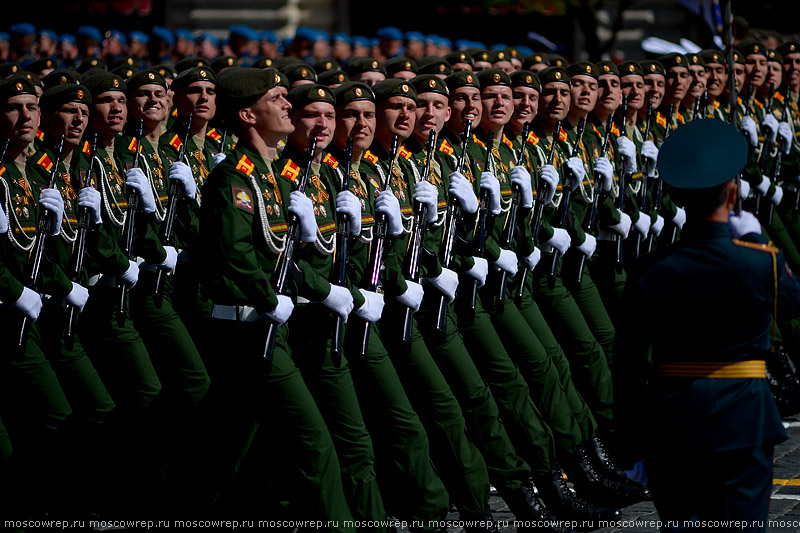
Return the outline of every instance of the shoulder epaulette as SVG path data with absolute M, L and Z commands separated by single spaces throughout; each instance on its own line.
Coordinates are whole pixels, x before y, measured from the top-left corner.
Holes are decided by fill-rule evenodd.
M 765 244 L 761 243 L 756 243 L 745 241 L 738 239 L 732 239 L 732 241 L 735 245 L 755 250 L 766 252 L 773 254 L 777 254 L 780 250 L 770 242 Z
M 778 91 L 777 90 L 773 96 L 781 102 L 784 102 L 785 97 Z
M 403 146 L 401 146 L 398 153 L 402 157 L 407 160 L 411 158 L 412 154 L 412 153 Z
M 337 168 L 339 164 L 337 160 L 329 153 L 327 153 L 323 159 L 323 163 L 327 164 L 333 168 Z
M 215 128 L 212 128 L 211 130 L 206 133 L 206 136 L 214 140 L 215 141 L 219 141 L 223 138 L 222 137 L 218 132 L 217 133 Z
M 720 103 L 719 101 L 715 100 L 713 104 L 714 108 L 717 109 L 719 108 L 721 104 Z
M 179 151 L 182 145 L 182 142 L 178 134 L 174 134 L 172 138 L 169 142 L 168 144 L 175 149 Z
M 178 115 L 178 113 L 177 108 L 174 108 L 170 114 L 172 115 L 170 116 L 177 117 Z
M 249 177 L 255 169 L 255 165 L 247 156 L 243 154 L 237 164 L 235 168 Z
M 657 112 L 656 117 L 656 122 L 663 127 L 666 127 L 667 123 L 666 118 L 659 112 Z
M 537 135 L 533 132 L 529 132 L 527 139 L 527 141 L 535 146 L 539 143 L 539 139 Z
M 301 170 L 291 159 L 288 159 L 281 172 L 281 176 L 285 177 L 294 182 L 300 174 Z
M 759 101 L 755 99 L 753 101 L 759 108 L 763 109 L 764 107 L 764 105 Z
M 612 122 L 611 132 L 616 136 L 618 137 L 622 134 L 621 133 L 617 125 L 615 125 L 617 124 Z
M 0 176 L 4 175 L 6 171 L 6 169 L 5 165 L 0 165 Z
M 84 141 L 82 149 L 82 151 L 84 154 L 91 155 L 91 147 L 88 141 Z
M 135 137 L 134 136 L 131 140 L 130 144 L 128 146 L 128 150 L 132 152 L 137 152 L 137 141 Z
M 507 146 L 512 149 L 513 149 L 513 145 L 512 141 L 508 139 L 508 138 L 504 133 L 502 137 L 502 142 Z
M 451 145 L 450 145 L 446 139 L 443 139 L 442 143 L 440 145 L 439 150 L 443 152 L 447 155 L 452 155 L 454 154 L 454 150 Z
M 50 159 L 47 153 L 43 153 L 41 157 L 38 159 L 37 163 L 47 171 L 50 172 L 53 166 L 53 162 Z
M 602 138 L 602 134 L 600 132 L 594 124 L 592 124 L 592 128 L 594 132 L 598 137 L 598 138 Z
M 374 165 L 378 163 L 378 157 L 371 152 L 371 151 L 367 150 L 362 157 Z
M 474 142 L 483 148 L 486 148 L 486 146 L 474 133 L 473 136 L 473 142 Z
M 41 141 L 42 140 L 44 139 L 44 132 L 40 129 L 38 129 L 36 134 L 36 138 Z
M 568 136 L 566 132 L 562 127 L 560 130 L 559 135 L 559 139 L 564 142 L 565 142 L 568 140 Z
M 684 123 L 685 123 L 685 119 L 683 115 L 679 112 L 677 112 L 677 118 L 679 122 Z

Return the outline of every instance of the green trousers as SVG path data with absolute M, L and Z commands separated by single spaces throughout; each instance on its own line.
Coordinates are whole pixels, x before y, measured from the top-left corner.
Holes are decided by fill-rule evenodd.
M 627 277 L 625 269 L 618 269 L 615 265 L 617 254 L 616 244 L 611 241 L 604 241 L 598 240 L 596 250 L 591 259 L 586 261 L 585 272 L 590 272 L 599 294 L 610 318 L 614 324 L 619 314 L 619 306 Z
M 778 206 L 774 208 L 772 223 L 768 225 L 768 207 L 772 202 L 765 198 L 761 203 L 761 207 L 759 217 L 766 235 L 775 245 L 783 251 L 785 262 L 794 270 L 800 271 L 800 251 L 798 251 L 798 238 L 796 221 L 797 217 L 792 214 L 788 208 L 788 205 L 782 209 Z M 789 220 L 788 225 L 784 220 L 785 215 L 789 215 Z

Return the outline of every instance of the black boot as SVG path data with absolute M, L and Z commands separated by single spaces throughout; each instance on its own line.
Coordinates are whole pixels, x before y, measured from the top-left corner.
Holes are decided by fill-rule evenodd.
M 474 516 L 468 518 L 461 515 L 462 520 L 470 522 L 478 522 L 481 524 L 477 525 L 473 524 L 464 528 L 466 533 L 499 533 L 499 529 L 497 523 L 494 519 L 491 509 L 487 509 L 482 515 Z
M 594 503 L 601 505 L 614 506 L 627 506 L 645 499 L 645 492 L 642 486 L 637 487 L 609 479 L 598 472 L 587 446 L 580 446 L 566 464 L 567 468 L 567 474 L 578 492 Z
M 767 372 L 767 379 L 782 418 L 792 416 L 800 412 L 800 384 L 794 366 L 782 346 L 776 344 L 775 351 L 770 353 L 766 356 Z
M 568 487 L 563 471 L 557 463 L 554 469 L 547 475 L 536 480 L 542 498 L 549 508 L 558 519 L 574 521 L 584 526 L 577 529 L 588 531 L 602 527 L 611 527 L 611 524 L 601 524 L 600 521 L 609 522 L 618 520 L 621 515 L 620 509 L 613 509 L 597 507 L 583 500 L 573 491 Z
M 517 525 L 518 533 L 537 532 L 562 533 L 575 533 L 572 529 L 559 527 L 557 520 L 549 511 L 545 505 L 532 481 L 528 480 L 520 488 L 513 491 L 504 491 L 502 496 L 517 521 L 525 523 Z
M 644 499 L 649 499 L 650 495 L 649 490 L 639 483 L 631 479 L 615 461 L 610 454 L 603 441 L 600 438 L 596 437 L 590 440 L 589 452 L 592 452 L 594 463 L 600 473 L 611 480 L 620 482 L 641 489 L 643 494 Z

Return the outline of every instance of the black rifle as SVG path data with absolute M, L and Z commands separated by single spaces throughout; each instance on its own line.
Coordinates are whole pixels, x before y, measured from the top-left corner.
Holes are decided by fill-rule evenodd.
M 177 212 L 178 203 L 181 196 L 181 184 L 176 180 L 172 180 L 169 187 L 167 208 L 165 212 L 161 227 L 161 241 L 164 246 L 172 246 L 174 237 L 174 223 Z M 163 299 L 163 286 L 166 273 L 164 269 L 158 268 L 156 274 L 156 279 L 154 291 L 154 299 L 157 306 L 160 306 Z M 192 113 L 189 113 L 186 120 L 186 128 L 179 151 L 176 162 L 183 162 L 186 153 L 189 140 L 192 121 Z
M 786 147 L 784 138 L 780 137 L 778 145 L 778 150 L 775 157 L 775 161 L 771 178 L 771 182 L 776 185 L 778 180 L 779 179 L 783 162 L 783 154 Z M 775 204 L 771 201 L 768 203 L 767 222 L 767 226 L 771 226 L 773 221 L 774 211 Z M 789 110 L 788 105 L 784 104 L 784 109 L 782 117 L 788 124 Z
M 765 139 L 762 145 L 760 168 L 762 175 L 766 173 L 769 156 L 768 152 L 769 152 L 766 140 L 766 134 Z M 760 214 L 763 196 L 756 188 L 754 196 L 754 202 L 753 213 L 757 216 L 761 215 Z M 764 116 L 765 118 L 771 114 L 772 96 L 774 93 L 774 83 L 770 83 L 769 90 L 766 103 Z
M 587 233 L 593 233 L 596 228 L 600 194 L 602 187 L 597 185 L 597 181 L 595 181 L 594 197 L 591 206 L 589 218 L 586 228 Z M 601 150 L 600 157 L 606 157 L 607 155 L 610 143 L 610 135 L 613 123 L 613 112 L 608 117 L 605 128 Z M 585 266 L 586 254 L 579 254 L 576 278 L 576 283 L 579 288 L 581 285 Z
M 445 231 L 441 262 L 443 268 L 450 268 L 453 259 L 456 237 L 457 224 L 461 217 L 460 208 L 457 199 L 451 198 L 448 204 L 448 208 L 446 216 L 447 226 Z M 437 331 L 442 334 L 446 334 L 447 324 L 447 313 L 449 303 L 445 295 L 441 295 L 439 301 L 437 319 Z M 462 152 L 457 163 L 456 172 L 463 173 L 467 152 L 467 148 L 471 133 L 472 123 L 468 120 L 462 133 Z
M 540 177 L 540 182 L 538 187 L 536 204 L 532 226 L 532 232 L 531 239 L 534 244 L 537 242 L 539 231 L 542 223 L 545 205 L 544 199 L 546 184 Z M 528 268 L 521 268 L 518 273 L 516 279 L 516 292 L 515 297 L 516 301 L 520 301 L 523 296 L 528 272 Z M 545 165 L 552 165 L 554 160 L 556 148 L 556 144 L 561 128 L 561 120 L 558 120 L 555 125 L 552 139 L 551 148 L 546 160 Z
M 506 221 L 507 225 L 504 241 L 506 249 L 513 250 L 518 214 L 521 201 L 521 187 L 514 185 L 514 189 L 512 195 L 512 201 Z M 519 156 L 515 166 L 521 166 L 524 164 L 525 144 L 532 125 L 532 120 L 524 123 L 522 130 L 521 137 L 522 141 Z M 500 303 L 504 302 L 506 297 L 507 275 L 505 271 L 501 270 L 500 275 L 498 293 L 498 298 Z
M 278 264 L 275 290 L 276 296 L 285 294 L 286 284 L 290 271 L 294 266 L 295 250 L 300 239 L 300 221 L 297 215 L 291 214 L 289 221 L 283 252 Z M 312 135 L 306 155 L 308 160 L 305 170 L 297 183 L 297 190 L 304 193 L 311 172 L 311 168 L 317 149 L 317 138 Z M 267 319 L 267 331 L 265 344 L 263 352 L 263 357 L 271 362 L 273 355 L 279 323 L 271 319 Z
M 619 184 L 618 203 L 617 208 L 624 213 L 624 203 L 626 192 L 627 182 L 626 177 L 627 170 L 623 164 L 622 172 L 619 173 Z M 616 244 L 617 250 L 615 262 L 615 267 L 618 272 L 621 272 L 623 263 L 623 239 L 621 235 L 612 234 L 613 240 Z M 627 128 L 626 123 L 627 119 L 628 97 L 623 95 L 622 105 L 621 105 L 623 121 L 621 132 L 623 136 L 627 138 Z
M 81 280 L 86 249 L 86 240 L 89 229 L 91 211 L 86 207 L 80 207 L 78 215 L 77 234 L 70 260 L 68 275 L 72 282 L 79 283 Z M 74 330 L 77 317 L 80 311 L 76 306 L 67 303 L 67 317 L 64 341 L 67 348 L 72 349 L 74 345 Z M 98 140 L 98 134 L 94 133 L 90 149 L 90 165 L 82 188 L 89 187 L 95 187 L 96 180 L 94 174 Z
M 28 264 L 28 275 L 25 281 L 25 287 L 36 292 L 41 270 L 41 265 L 44 254 L 46 237 L 52 232 L 52 227 L 49 210 L 41 207 L 37 222 L 36 239 Z M 58 175 L 58 169 L 61 163 L 65 140 L 65 136 L 63 134 L 59 139 L 56 149 L 56 160 L 53 165 L 49 179 L 48 188 L 55 189 Z M 29 319 L 27 315 L 22 315 L 17 346 L 20 351 L 24 351 L 28 333 Z M 7 143 L 3 155 L 4 160 L 9 143 Z
M 485 250 L 485 245 L 487 230 L 488 204 L 488 197 L 489 193 L 487 189 L 481 189 L 478 215 L 477 240 L 475 250 L 475 256 L 483 258 Z M 475 311 L 478 292 L 478 279 L 470 280 L 469 287 L 468 300 L 467 302 L 469 311 L 474 312 Z M 490 131 L 488 137 L 488 142 L 486 156 L 484 163 L 483 172 L 489 172 L 489 167 L 492 155 L 492 150 L 494 139 L 494 132 Z
M 738 127 L 737 110 L 737 95 L 735 79 L 735 59 L 734 46 L 733 27 L 734 21 L 732 13 L 732 0 L 725 0 L 725 5 L 723 10 L 725 42 L 726 48 L 726 59 L 728 76 L 729 108 L 729 122 L 733 125 Z M 740 216 L 742 209 L 741 186 L 741 173 L 736 176 L 737 197 L 734 209 L 735 215 Z
M 428 207 L 418 202 L 415 206 L 415 219 L 409 248 L 406 272 L 406 279 L 418 283 L 420 278 L 419 258 L 422 251 L 424 235 L 427 227 L 427 219 Z M 436 129 L 431 129 L 425 145 L 426 153 L 426 160 L 420 182 L 428 181 L 430 178 L 431 166 L 434 155 L 436 136 Z M 403 312 L 403 318 L 402 341 L 409 345 L 412 343 L 414 310 L 406 306 Z
M 647 169 L 642 169 L 642 179 L 639 198 L 639 204 L 640 214 L 645 214 L 647 207 Z M 645 143 L 649 137 L 653 112 L 653 105 L 652 100 L 649 100 L 647 107 L 644 139 Z M 633 258 L 639 257 L 641 250 L 642 235 L 637 232 L 633 248 Z
M 138 191 L 129 187 L 127 202 L 126 217 L 123 230 L 121 248 L 124 255 L 130 261 L 134 256 L 133 251 L 134 245 L 136 212 L 138 209 Z M 118 294 L 117 305 L 117 322 L 120 327 L 124 326 L 126 319 L 125 315 L 126 311 L 128 285 L 121 278 L 117 282 L 117 290 Z M 141 151 L 141 145 L 143 134 L 143 120 L 140 119 L 134 139 L 136 143 L 136 154 L 134 159 L 133 168 L 138 168 Z M 149 186 L 149 184 L 143 184 L 143 186 Z
M 388 222 L 384 214 L 376 214 L 376 218 L 373 233 L 372 250 L 369 269 L 370 275 L 370 279 L 366 290 L 375 292 L 379 288 L 380 271 L 383 261 L 384 247 L 388 229 Z M 399 141 L 396 135 L 392 139 L 389 154 L 389 170 L 385 180 L 382 184 L 382 191 L 389 190 L 395 163 L 399 147 Z M 360 349 L 360 354 L 363 358 L 367 353 L 371 323 L 365 321 L 361 334 Z
M 657 183 L 655 203 L 657 212 L 661 213 L 663 206 L 663 180 L 659 179 Z M 674 103 L 671 103 L 669 107 L 667 119 L 667 127 L 665 133 L 663 142 L 669 135 L 671 131 L 671 122 L 674 110 Z M 670 244 L 674 242 L 677 237 L 677 226 L 669 222 L 670 226 Z M 648 238 L 647 250 L 648 254 L 652 249 L 654 238 L 654 234 L 651 233 Z
M 226 145 L 228 134 L 228 129 L 223 120 L 220 125 L 221 125 L 222 132 L 221 147 L 221 153 L 225 153 L 226 149 Z M 189 124 L 191 124 L 191 121 L 189 121 Z
M 337 223 L 336 250 L 337 254 L 336 259 L 337 285 L 347 287 L 347 255 L 348 239 L 351 222 L 348 215 L 344 213 L 339 213 Z M 349 191 L 351 166 L 353 155 L 353 141 L 352 137 L 348 137 L 345 150 L 346 154 L 346 165 L 340 191 Z M 345 331 L 343 318 L 337 314 L 335 323 L 334 344 L 334 352 L 340 356 L 343 352 L 344 337 Z

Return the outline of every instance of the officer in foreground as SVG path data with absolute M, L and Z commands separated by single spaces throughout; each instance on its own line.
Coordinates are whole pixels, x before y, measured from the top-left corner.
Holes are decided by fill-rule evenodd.
M 751 213 L 731 214 L 738 194 L 736 178 L 747 160 L 747 146 L 743 136 L 731 124 L 713 119 L 692 122 L 675 131 L 662 145 L 658 161 L 660 175 L 673 189 L 676 203 L 686 208 L 687 220 L 680 244 L 651 254 L 631 268 L 623 297 L 622 316 L 619 322 L 615 388 L 620 428 L 626 436 L 619 441 L 629 445 L 627 457 L 640 479 L 649 479 L 649 485 L 662 522 L 675 521 L 685 527 L 684 520 L 767 520 L 774 445 L 787 438 L 767 382 L 764 359 L 771 348 L 775 315 L 800 313 L 800 285 L 784 262 L 783 253 L 761 236 L 759 222 Z M 704 483 L 691 482 L 699 471 L 705 472 Z M 646 309 L 647 321 L 637 319 Z

